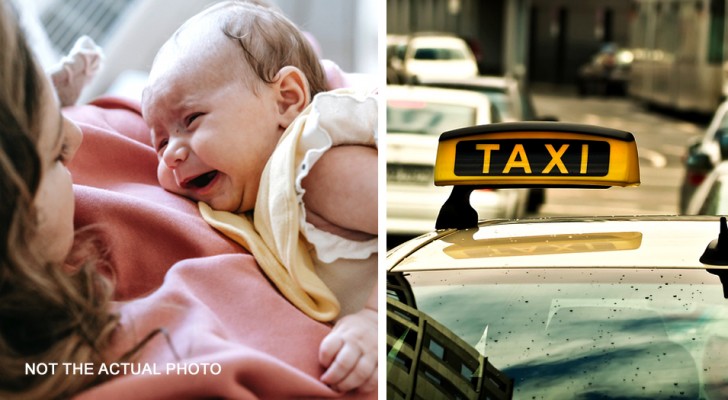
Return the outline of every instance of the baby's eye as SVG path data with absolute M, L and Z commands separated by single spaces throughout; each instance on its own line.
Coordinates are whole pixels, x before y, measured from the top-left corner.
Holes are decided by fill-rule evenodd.
M 195 112 L 197 113 L 193 113 L 187 116 L 184 120 L 185 127 L 189 127 L 197 118 L 203 115 L 203 113 L 199 112 Z
M 167 145 L 168 143 L 168 139 L 166 138 L 163 139 L 158 142 L 157 147 L 157 152 L 160 153 L 162 152 Z

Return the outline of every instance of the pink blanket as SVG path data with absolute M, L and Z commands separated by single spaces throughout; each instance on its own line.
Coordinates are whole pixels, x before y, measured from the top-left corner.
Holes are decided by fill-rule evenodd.
M 324 398 L 341 396 L 317 380 L 324 371 L 317 362 L 318 345 L 331 327 L 310 319 L 285 300 L 262 274 L 254 259 L 240 247 L 210 228 L 201 218 L 194 203 L 164 190 L 156 182 L 156 154 L 149 142 L 149 132 L 140 115 L 138 105 L 121 99 L 107 98 L 93 103 L 64 110 L 65 115 L 78 123 L 84 133 L 83 144 L 70 166 L 75 184 L 77 227 L 94 226 L 108 249 L 112 267 L 105 272 L 114 278 L 122 325 L 116 333 L 109 363 L 87 367 L 98 373 L 107 373 L 115 378 L 80 395 L 81 399 L 247 398 Z M 111 361 L 157 328 L 164 328 L 169 336 L 156 335 L 130 364 L 115 364 Z M 376 398 L 376 392 L 365 397 L 350 392 L 346 397 Z

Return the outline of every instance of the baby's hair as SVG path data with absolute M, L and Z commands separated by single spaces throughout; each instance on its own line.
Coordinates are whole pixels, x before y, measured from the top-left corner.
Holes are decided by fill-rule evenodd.
M 326 77 L 317 55 L 310 43 L 298 27 L 274 7 L 261 0 L 223 1 L 207 9 L 204 15 L 213 15 L 225 35 L 238 43 L 249 66 L 264 83 L 273 83 L 277 73 L 285 66 L 293 66 L 300 69 L 308 80 L 311 97 L 326 90 Z

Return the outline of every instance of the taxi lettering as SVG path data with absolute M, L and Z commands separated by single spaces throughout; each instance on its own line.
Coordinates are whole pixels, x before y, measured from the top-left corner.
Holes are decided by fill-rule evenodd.
M 610 146 L 607 141 L 551 139 L 503 139 L 499 140 L 467 140 L 459 142 L 456 147 L 455 174 L 459 176 L 556 176 L 604 176 L 609 172 Z
M 554 254 L 583 253 L 589 252 L 608 251 L 617 250 L 613 244 L 605 242 L 599 242 L 597 243 L 574 243 L 552 244 L 546 244 L 527 246 L 512 246 L 509 248 L 505 246 L 492 248 L 483 251 L 488 253 L 487 256 L 492 257 L 519 256 Z M 479 254 L 480 258 L 486 256 L 485 254 Z

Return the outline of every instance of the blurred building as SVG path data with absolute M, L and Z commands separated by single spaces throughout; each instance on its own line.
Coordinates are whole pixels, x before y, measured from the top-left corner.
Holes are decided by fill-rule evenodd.
M 585 63 L 606 43 L 628 44 L 628 29 L 631 7 L 630 0 L 431 0 L 387 0 L 387 34 L 403 34 L 421 31 L 439 31 L 455 33 L 467 39 L 473 46 L 479 58 L 481 74 L 508 74 L 522 75 L 530 82 L 546 82 L 560 84 L 575 84 L 578 67 Z

